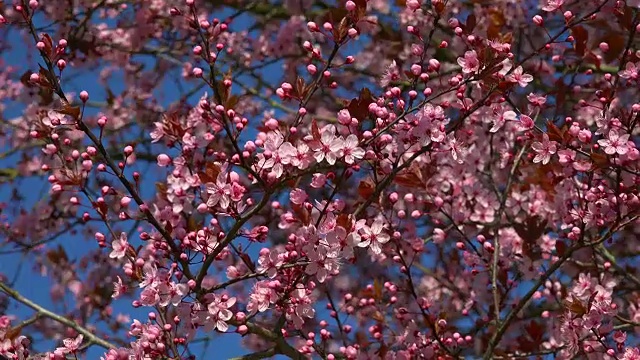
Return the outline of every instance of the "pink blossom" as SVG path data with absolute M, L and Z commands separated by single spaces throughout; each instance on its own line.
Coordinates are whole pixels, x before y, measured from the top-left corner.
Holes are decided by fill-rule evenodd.
M 357 159 L 361 159 L 365 156 L 365 151 L 361 148 L 357 146 L 359 142 L 357 136 L 351 133 L 344 141 L 342 144 L 341 152 L 344 157 L 344 161 L 348 164 L 353 164 Z
M 312 187 L 317 188 L 321 188 L 325 185 L 326 181 L 327 180 L 325 175 L 323 174 L 317 173 L 313 175 L 313 179 L 311 185 Z
M 626 348 L 621 360 L 640 360 L 640 348 Z
M 274 290 L 269 287 L 268 281 L 260 281 L 254 285 L 253 289 L 251 293 L 249 302 L 247 305 L 247 310 L 250 314 L 254 314 L 257 312 L 263 312 L 267 310 L 270 305 L 274 304 L 277 300 L 277 296 Z
M 307 195 L 305 191 L 301 189 L 293 189 L 290 193 L 290 199 L 292 203 L 299 205 L 303 204 L 307 197 Z
M 527 100 L 533 105 L 538 107 L 542 107 L 546 102 L 547 98 L 545 97 L 547 96 L 531 93 L 527 95 Z
M 464 163 L 464 159 L 468 152 L 467 148 L 463 144 L 460 140 L 458 140 L 452 132 L 447 135 L 447 145 L 452 156 L 454 160 L 460 164 Z
M 384 224 L 382 220 L 378 219 L 373 222 L 371 226 L 365 226 L 361 228 L 362 234 L 362 240 L 357 245 L 360 247 L 366 247 L 370 246 L 371 249 L 374 254 L 380 254 L 382 251 L 382 246 L 390 240 L 390 236 L 384 232 Z
M 532 75 L 523 73 L 523 69 L 522 66 L 518 66 L 511 74 L 506 77 L 506 80 L 510 82 L 517 83 L 523 88 L 527 86 L 529 82 L 533 81 L 533 77 Z
M 541 10 L 548 12 L 552 12 L 557 10 L 561 8 L 564 3 L 564 0 L 547 0 L 547 4 L 541 8 L 543 9 Z
M 515 121 L 517 118 L 517 114 L 513 111 L 509 110 L 504 112 L 500 117 L 494 118 L 494 123 L 491 129 L 490 128 L 490 132 L 494 133 L 498 131 L 504 125 L 506 121 Z
M 210 314 L 213 315 L 215 323 L 214 329 L 217 329 L 222 332 L 226 332 L 228 329 L 228 325 L 226 322 L 232 318 L 233 314 L 229 309 L 235 304 L 237 298 L 233 297 L 223 300 L 221 296 L 214 295 L 212 302 L 208 304 L 207 308 Z
M 67 338 L 63 340 L 64 347 L 58 347 L 56 350 L 57 353 L 66 354 L 70 354 L 68 353 L 74 354 L 77 352 L 83 340 L 84 335 L 80 334 L 75 338 Z
M 629 152 L 629 148 L 627 143 L 629 140 L 629 134 L 619 135 L 618 130 L 614 129 L 611 129 L 608 134 L 608 138 L 598 140 L 598 144 L 603 147 L 605 153 L 611 155 L 615 154 L 624 155 Z
M 555 154 L 557 149 L 555 141 L 550 141 L 549 136 L 545 133 L 543 136 L 542 142 L 534 142 L 532 145 L 533 150 L 536 152 L 536 156 L 534 157 L 533 162 L 536 163 L 542 162 L 545 166 L 550 160 L 552 155 Z
M 380 80 L 380 84 L 383 88 L 387 86 L 391 83 L 397 81 L 401 79 L 401 72 L 397 65 L 395 60 L 392 61 L 392 62 L 387 68 L 384 74 Z
M 640 77 L 639 76 L 638 68 L 635 63 L 631 62 L 627 62 L 625 66 L 625 69 L 620 71 L 619 74 L 620 77 L 625 79 L 636 80 Z
M 458 57 L 457 62 L 462 68 L 463 73 L 468 74 L 477 72 L 480 68 L 480 62 L 477 55 L 476 50 L 473 50 L 465 52 L 464 57 Z
M 327 163 L 330 165 L 334 165 L 336 161 L 340 156 L 343 144 L 343 141 L 339 138 L 335 136 L 335 127 L 331 125 L 325 128 L 321 135 L 320 141 L 313 141 L 311 144 L 311 148 L 314 152 L 314 158 L 319 163 L 326 159 Z
M 124 285 L 120 276 L 117 276 L 117 282 L 113 282 L 114 287 L 114 291 L 111 297 L 115 299 L 118 298 L 123 294 L 127 292 L 127 287 Z
M 207 200 L 207 205 L 210 209 L 218 205 L 224 210 L 226 210 L 230 203 L 231 186 L 227 182 L 226 175 L 222 170 L 217 177 L 215 183 L 210 183 L 206 184 L 206 190 L 209 196 Z
M 119 238 L 118 239 L 114 239 L 112 243 L 112 250 L 110 254 L 110 258 L 122 259 L 126 254 L 126 252 L 129 246 L 126 233 L 122 232 Z

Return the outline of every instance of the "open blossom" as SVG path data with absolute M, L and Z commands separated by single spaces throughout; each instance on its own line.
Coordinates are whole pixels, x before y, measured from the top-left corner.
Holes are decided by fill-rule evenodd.
M 447 136 L 447 145 L 453 158 L 457 163 L 462 164 L 464 161 L 464 159 L 468 152 L 468 150 L 461 141 L 457 139 L 453 133 L 449 133 Z
M 540 95 L 533 93 L 531 93 L 527 95 L 527 99 L 531 105 L 541 107 L 545 104 L 547 99 L 545 95 Z
M 253 289 L 250 295 L 249 301 L 247 305 L 247 310 L 250 314 L 254 314 L 257 312 L 263 312 L 267 310 L 271 305 L 275 303 L 278 299 L 276 292 L 269 286 L 269 281 L 260 281 L 254 285 Z
M 629 140 L 629 134 L 619 135 L 618 130 L 614 128 L 609 131 L 607 138 L 598 140 L 598 144 L 604 148 L 604 153 L 611 155 L 616 154 L 622 155 L 626 154 L 629 150 L 628 142 Z
M 517 115 L 514 111 L 510 110 L 506 111 L 500 116 L 494 118 L 494 122 L 492 127 L 489 132 L 496 133 L 499 129 L 503 127 L 506 121 L 514 121 L 517 119 Z
M 298 189 L 293 189 L 290 193 L 290 199 L 292 203 L 299 205 L 303 204 L 304 202 L 307 198 L 307 194 L 304 190 L 297 188 Z
M 541 163 L 545 165 L 550 161 L 552 155 L 556 153 L 557 147 L 555 141 L 550 141 L 548 134 L 544 134 L 543 137 L 542 142 L 533 142 L 532 147 L 536 154 L 533 160 L 534 164 L 535 163 L 543 162 Z
M 629 62 L 625 65 L 625 69 L 620 71 L 619 74 L 620 77 L 625 79 L 636 80 L 639 78 L 639 73 L 638 68 L 635 63 L 631 62 Z
M 366 247 L 370 246 L 371 249 L 374 254 L 380 254 L 382 251 L 382 245 L 386 243 L 390 240 L 390 236 L 384 231 L 384 224 L 382 220 L 376 219 L 370 227 L 366 226 L 362 227 L 361 232 L 362 230 L 361 242 L 357 244 L 360 247 Z
M 322 283 L 326 280 L 327 276 L 339 268 L 338 256 L 340 251 L 339 246 L 330 246 L 320 245 L 316 247 L 310 244 L 311 245 L 305 248 L 307 255 L 311 263 L 306 267 L 305 272 L 310 275 L 315 275 L 319 282 Z
M 120 276 L 116 276 L 118 281 L 113 283 L 114 287 L 114 291 L 111 297 L 115 299 L 119 297 L 127 291 L 127 287 L 124 285 L 122 280 Z
M 228 324 L 226 322 L 232 318 L 233 314 L 229 309 L 236 303 L 236 298 L 232 297 L 225 300 L 220 296 L 214 294 L 212 302 L 208 304 L 207 308 L 210 314 L 214 316 L 215 320 L 215 328 L 222 332 L 226 332 L 228 328 Z
M 286 159 L 295 154 L 295 148 L 288 142 L 284 142 L 284 135 L 278 131 L 272 131 L 267 134 L 267 137 L 264 143 L 264 152 L 259 155 L 259 160 L 257 164 L 257 170 L 270 170 L 279 178 L 284 173 L 284 165 L 290 163 L 290 161 Z
M 552 12 L 557 10 L 561 8 L 564 3 L 564 0 L 547 0 L 547 1 L 546 5 L 542 7 L 542 10 L 548 12 Z
M 392 62 L 387 68 L 385 72 L 380 81 L 381 86 L 385 87 L 389 85 L 391 83 L 397 81 L 401 79 L 401 71 L 397 65 L 395 60 L 392 61 Z
M 358 159 L 362 159 L 366 153 L 362 148 L 358 147 L 358 139 L 356 135 L 350 134 L 343 142 L 343 146 L 341 150 L 344 157 L 344 161 L 348 164 L 352 164 Z
M 535 123 L 533 119 L 529 116 L 521 113 L 519 121 L 517 124 L 517 129 L 520 131 L 524 131 L 533 129 L 535 127 Z
M 343 140 L 335 136 L 335 128 L 332 124 L 323 130 L 320 141 L 313 141 L 311 144 L 311 148 L 314 152 L 314 158 L 319 163 L 326 159 L 326 160 L 330 165 L 334 165 L 336 161 L 340 156 L 343 145 Z
M 222 170 L 217 178 L 215 183 L 210 183 L 206 184 L 206 190 L 209 195 L 207 202 L 207 206 L 211 208 L 218 205 L 223 209 L 227 209 L 230 203 L 231 187 L 227 182 L 226 175 Z
M 324 186 L 327 180 L 326 176 L 325 174 L 317 173 L 313 175 L 313 179 L 311 183 L 311 186 L 314 188 L 320 188 Z
M 622 358 L 620 359 L 623 360 L 640 360 L 640 348 L 626 348 Z
M 523 88 L 527 86 L 529 82 L 533 81 L 533 76 L 529 74 L 523 73 L 523 69 L 522 66 L 518 66 L 513 72 L 506 77 L 506 80 L 510 82 L 517 83 Z
M 124 257 L 128 248 L 128 242 L 126 233 L 122 232 L 119 238 L 118 239 L 114 239 L 112 243 L 112 250 L 109 256 L 112 258 L 120 259 Z
M 67 338 L 63 340 L 64 347 L 58 347 L 55 352 L 55 353 L 62 354 L 76 353 L 78 350 L 83 340 L 83 336 L 84 335 L 80 334 L 75 338 Z
M 55 127 L 61 125 L 72 125 L 77 122 L 69 116 L 53 110 L 49 110 L 47 113 L 47 116 L 43 117 L 42 120 L 43 124 L 51 127 Z
M 475 50 L 465 52 L 464 57 L 458 57 L 457 62 L 462 68 L 463 73 L 467 74 L 474 73 L 478 71 L 480 67 L 480 62 L 477 54 Z

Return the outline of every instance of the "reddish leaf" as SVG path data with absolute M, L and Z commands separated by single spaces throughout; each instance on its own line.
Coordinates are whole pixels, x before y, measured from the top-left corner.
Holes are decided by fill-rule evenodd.
M 574 48 L 577 54 L 583 56 L 585 53 L 587 46 L 588 37 L 588 33 L 583 26 L 575 26 L 571 29 L 571 33 L 574 38 Z
M 596 297 L 598 293 L 598 292 L 596 289 L 591 295 L 588 300 L 588 303 L 587 310 L 590 310 L 592 307 Z
M 253 261 L 251 259 L 249 255 L 245 253 L 244 253 L 239 254 L 239 255 L 243 261 L 244 264 L 248 266 L 251 271 L 251 272 L 255 272 L 255 265 Z
M 365 180 L 362 180 L 364 181 L 361 181 L 358 187 L 358 193 L 362 198 L 367 199 L 371 196 L 372 196 L 375 190 L 375 188 L 374 184 L 369 181 Z
M 45 45 L 44 49 L 41 51 L 47 55 L 47 57 L 51 58 L 53 54 L 53 41 L 51 37 L 47 34 L 46 33 L 41 35 L 41 37 L 40 41 L 44 43 Z
M 339 226 L 343 227 L 345 230 L 349 231 L 351 227 L 351 222 L 350 215 L 344 214 L 339 214 L 336 220 L 336 224 Z
M 556 126 L 553 122 L 549 121 L 547 121 L 547 133 L 549 137 L 550 140 L 555 141 L 561 143 L 563 143 L 564 137 L 564 132 Z
M 512 225 L 518 235 L 523 239 L 522 249 L 524 255 L 531 259 L 536 260 L 540 258 L 540 255 L 535 246 L 537 244 L 537 240 L 541 237 L 546 229 L 546 220 L 537 217 L 530 217 L 523 223 L 516 223 Z
M 475 15 L 474 14 L 470 14 L 467 18 L 466 22 L 465 27 L 466 32 L 470 34 L 474 32 L 473 31 L 477 24 Z
M 609 45 L 608 51 L 603 54 L 603 56 L 606 62 L 610 63 L 616 60 L 621 55 L 625 48 L 626 44 L 625 39 L 623 35 L 619 33 L 615 33 L 611 32 L 602 38 L 596 43 L 605 42 Z
M 567 246 L 564 241 L 558 240 L 557 240 L 555 244 L 555 247 L 557 255 L 561 257 L 566 253 Z
M 235 95 L 231 95 L 227 100 L 225 103 L 225 109 L 234 109 L 237 104 L 239 100 L 239 97 Z
M 304 225 L 309 225 L 311 221 L 311 217 L 309 211 L 304 207 L 300 205 L 295 205 L 294 207 L 293 205 L 294 215 L 295 213 L 297 219 Z
M 57 265 L 62 264 L 68 263 L 68 257 L 65 250 L 62 246 L 59 245 L 56 249 L 49 250 L 46 254 L 47 259 L 52 263 Z
M 571 300 L 568 299 L 564 301 L 564 304 L 566 309 L 577 317 L 579 317 L 585 315 L 588 311 L 588 310 L 583 303 L 572 294 L 571 296 Z
M 623 27 L 624 28 L 628 30 L 632 28 L 633 26 L 633 18 L 634 10 L 633 8 L 629 6 L 625 6 L 623 12 L 618 12 L 620 11 L 615 12 L 616 16 L 617 16 L 618 20 Z
M 314 140 L 319 141 L 321 140 L 321 136 L 315 117 L 313 120 L 312 118 L 311 128 L 311 132 Z
M 65 104 L 63 108 L 61 109 L 57 109 L 56 111 L 63 114 L 71 116 L 74 120 L 78 120 L 80 117 L 81 110 L 79 106 L 72 106 L 69 104 Z
M 595 65 L 596 69 L 600 70 L 602 62 L 601 59 L 603 59 L 594 53 L 595 52 L 590 51 L 586 54 L 584 59 L 586 63 L 590 63 L 594 65 Z
M 502 37 L 501 34 L 502 29 L 506 22 L 506 19 L 503 12 L 500 8 L 493 8 L 489 10 L 489 24 L 487 28 L 487 37 L 490 39 L 498 39 L 502 42 L 507 42 L 500 38 Z M 511 42 L 510 39 L 508 42 Z
M 296 80 L 294 91 L 294 95 L 299 98 L 304 98 L 306 94 L 305 87 L 305 82 L 303 78 L 299 76 L 298 76 Z
M 168 187 L 167 187 L 166 183 L 157 182 L 156 181 L 155 186 L 157 193 L 157 195 L 162 199 L 166 201 L 168 201 L 167 194 Z
M 561 76 L 555 83 L 554 85 L 555 89 L 556 99 L 557 106 L 559 107 L 563 106 L 566 98 L 566 94 L 568 93 L 566 86 Z
M 16 339 L 17 337 L 21 335 L 22 327 L 23 326 L 14 326 L 16 327 L 9 328 L 6 332 L 4 336 L 4 338 L 8 339 L 12 341 Z
M 368 88 L 363 88 L 360 93 L 359 97 L 351 100 L 348 105 L 347 108 L 352 117 L 361 120 L 367 117 L 369 113 L 368 106 L 374 101 L 370 91 Z
M 378 300 L 378 301 L 382 300 L 383 296 L 383 292 L 384 286 L 383 288 L 383 283 L 384 282 L 377 278 L 374 280 L 373 287 L 374 293 L 373 295 L 374 299 Z
M 394 178 L 394 182 L 399 185 L 411 188 L 424 188 L 424 183 L 420 176 L 410 169 L 403 171 Z
M 601 153 L 590 153 L 590 158 L 595 166 L 599 168 L 607 168 L 609 165 L 609 157 Z
M 30 81 L 30 77 L 33 73 L 33 72 L 28 70 L 20 77 L 20 81 L 25 87 L 30 88 L 34 87 L 34 84 Z
M 545 328 L 541 325 L 535 321 L 533 321 L 526 325 L 525 326 L 525 330 L 531 339 L 535 342 L 541 342 L 544 336 L 545 330 Z
M 356 16 L 355 21 L 357 22 L 358 20 L 363 18 L 366 14 L 367 4 L 367 0 L 353 0 L 356 4 Z

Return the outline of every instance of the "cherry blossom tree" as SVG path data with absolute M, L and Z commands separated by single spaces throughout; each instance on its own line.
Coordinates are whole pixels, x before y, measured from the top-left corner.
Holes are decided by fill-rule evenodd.
M 533 358 L 640 359 L 640 141 L 640 2 L 635 0 L 285 0 L 263 1 L 241 0 L 17 0 L 0 2 L 1 62 L 0 72 L 1 206 L 0 255 L 0 272 L 0 359 L 215 359 L 220 355 L 209 346 L 200 357 L 193 350 L 236 333 L 246 360 L 282 356 L 293 359 L 504 359 Z M 28 297 L 29 280 L 44 277 L 51 287 L 46 298 Z

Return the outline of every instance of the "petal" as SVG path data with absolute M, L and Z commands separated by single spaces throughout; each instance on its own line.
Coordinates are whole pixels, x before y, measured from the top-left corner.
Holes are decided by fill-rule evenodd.
M 216 328 L 220 331 L 222 332 L 226 332 L 228 330 L 228 326 L 226 322 L 219 320 L 216 323 Z

